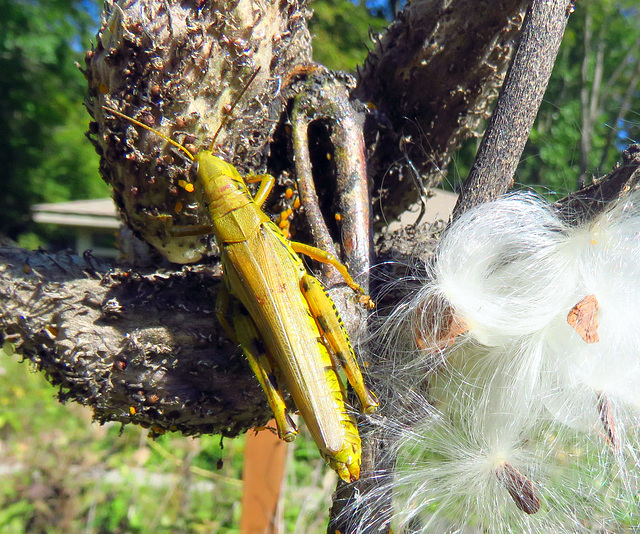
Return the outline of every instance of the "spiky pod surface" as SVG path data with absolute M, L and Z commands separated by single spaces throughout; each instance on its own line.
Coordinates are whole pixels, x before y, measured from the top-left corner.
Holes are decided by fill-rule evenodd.
M 142 122 L 181 143 L 194 152 L 209 146 L 220 125 L 215 149 L 225 153 L 242 174 L 266 171 L 266 145 L 276 126 L 285 101 L 278 96 L 288 73 L 297 65 L 311 60 L 310 36 L 306 24 L 310 13 L 304 0 L 274 3 L 263 0 L 237 2 L 221 0 L 189 0 L 185 2 L 154 2 L 138 0 L 124 3 L 108 0 L 105 6 L 96 44 L 86 57 L 89 94 L 86 105 L 93 118 L 90 137 L 101 157 L 101 175 L 114 189 L 114 198 L 127 224 L 144 240 L 173 262 L 190 264 L 210 252 L 211 237 L 175 235 L 171 230 L 210 225 L 210 218 L 201 197 L 180 185 L 192 181 L 189 171 L 191 162 L 158 136 L 135 126 L 103 109 L 105 105 Z M 247 81 L 259 68 L 259 72 L 244 94 Z M 233 110 L 233 104 L 242 93 L 242 99 Z
M 640 246 L 640 191 L 623 197 L 594 219 L 576 226 L 563 221 L 546 201 L 530 194 L 517 193 L 468 211 L 450 226 L 439 243 L 423 287 L 400 307 L 380 332 L 394 366 L 387 373 L 392 393 L 386 419 L 379 421 L 379 432 L 392 441 L 390 453 L 396 459 L 391 472 L 377 474 L 382 481 L 371 494 L 362 494 L 356 506 L 366 506 L 392 492 L 394 532 L 487 532 L 491 533 L 590 532 L 630 532 L 640 523 L 638 504 L 640 445 L 637 423 L 640 413 Z

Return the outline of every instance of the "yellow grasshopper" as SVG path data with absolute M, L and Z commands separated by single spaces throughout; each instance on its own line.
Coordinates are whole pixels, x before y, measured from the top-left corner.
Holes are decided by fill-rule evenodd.
M 350 287 L 361 294 L 361 301 L 369 306 L 373 304 L 339 261 L 333 255 L 311 246 L 289 240 L 261 209 L 274 184 L 274 178 L 269 175 L 247 177 L 249 182 L 261 182 L 256 195 L 252 197 L 243 179 L 234 166 L 213 154 L 213 147 L 193 155 L 182 145 L 140 122 L 106 106 L 107 111 L 160 136 L 186 154 L 193 163 L 196 175 L 209 205 L 213 233 L 219 246 L 224 273 L 224 285 L 219 292 L 216 307 L 218 318 L 230 337 L 239 343 L 266 395 L 275 417 L 280 438 L 286 441 L 294 440 L 298 431 L 287 410 L 280 383 L 286 387 L 303 418 L 321 454 L 344 482 L 353 482 L 360 477 L 361 447 L 355 419 L 345 405 L 346 392 L 337 370 L 342 365 L 365 413 L 375 412 L 379 401 L 366 387 L 347 334 L 333 302 L 320 282 L 307 272 L 298 254 L 302 254 L 336 267 Z M 233 298 L 231 325 L 226 318 L 230 294 Z

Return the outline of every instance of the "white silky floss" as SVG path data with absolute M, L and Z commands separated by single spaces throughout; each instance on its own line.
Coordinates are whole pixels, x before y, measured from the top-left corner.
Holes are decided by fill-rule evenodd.
M 603 394 L 616 403 L 629 404 L 640 408 L 640 332 L 639 326 L 640 316 L 640 196 L 637 193 L 618 203 L 584 227 L 576 229 L 571 232 L 562 252 L 574 261 L 578 295 L 595 295 L 598 303 L 598 342 L 584 343 L 580 336 L 564 322 L 558 321 L 549 337 L 552 354 L 557 357 L 558 366 L 565 374 L 563 381 L 565 386 L 585 386 L 593 391 Z
M 470 210 L 452 224 L 437 247 L 428 282 L 392 319 L 399 334 L 389 336 L 404 345 L 393 347 L 399 360 L 411 355 L 407 368 L 416 370 L 416 361 L 422 361 L 428 392 L 422 419 L 399 432 L 392 448 L 397 457 L 392 486 L 395 532 L 439 532 L 508 533 L 627 531 L 640 525 L 638 506 L 638 422 L 640 418 L 640 191 L 630 194 L 591 221 L 577 227 L 564 223 L 548 203 L 533 194 L 517 193 Z M 415 385 L 415 376 L 406 382 Z

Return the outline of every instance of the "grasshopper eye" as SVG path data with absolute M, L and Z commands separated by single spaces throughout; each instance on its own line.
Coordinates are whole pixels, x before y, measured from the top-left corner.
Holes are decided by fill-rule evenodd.
M 191 182 L 195 182 L 197 180 L 198 174 L 199 164 L 196 160 L 191 166 L 189 170 L 189 175 Z

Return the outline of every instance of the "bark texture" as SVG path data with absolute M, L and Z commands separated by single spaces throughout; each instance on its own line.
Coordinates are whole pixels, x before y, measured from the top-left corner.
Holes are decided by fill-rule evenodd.
M 473 206 L 495 199 L 506 192 L 512 186 L 514 174 L 532 127 L 548 83 L 570 13 L 566 0 L 533 0 L 527 13 L 520 40 L 488 127 L 478 150 L 475 161 L 463 186 L 453 217 L 457 217 Z
M 14 350 L 33 362 L 59 388 L 61 401 L 72 400 L 93 408 L 95 420 L 136 423 L 160 433 L 170 430 L 186 434 L 217 433 L 232 437 L 271 418 L 266 398 L 235 345 L 229 341 L 215 318 L 214 301 L 221 273 L 206 267 L 187 267 L 175 272 L 144 274 L 130 270 L 115 270 L 87 255 L 83 258 L 63 253 L 54 255 L 11 248 L 0 248 L 0 323 L 1 341 L 11 343 Z
M 418 191 L 406 163 L 407 159 L 412 161 L 421 175 L 425 188 L 437 186 L 443 179 L 451 157 L 463 141 L 480 135 L 482 122 L 490 116 L 491 106 L 502 83 L 509 64 L 529 0 L 480 1 L 474 0 L 410 0 L 385 33 L 376 38 L 375 46 L 361 70 L 355 96 L 376 106 L 372 117 L 378 124 L 369 135 L 373 137 L 374 157 L 370 171 L 374 178 L 374 193 L 379 201 L 376 205 L 376 214 L 384 213 L 386 219 L 398 215 L 407 204 L 417 200 Z

